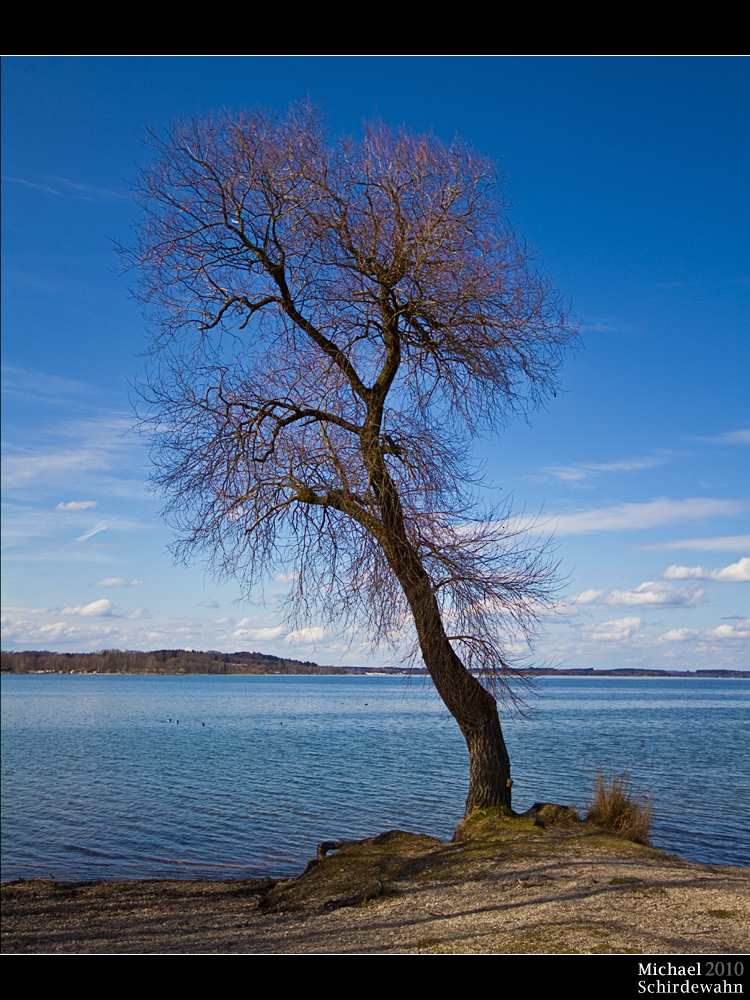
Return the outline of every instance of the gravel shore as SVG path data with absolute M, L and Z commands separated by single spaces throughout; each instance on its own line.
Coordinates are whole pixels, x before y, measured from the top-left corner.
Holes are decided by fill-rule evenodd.
M 23 880 L 3 885 L 3 953 L 297 954 L 538 953 L 732 954 L 750 951 L 750 869 L 696 864 L 610 836 L 583 824 L 491 820 L 461 833 L 451 843 L 397 831 L 340 847 L 293 880 L 73 882 Z

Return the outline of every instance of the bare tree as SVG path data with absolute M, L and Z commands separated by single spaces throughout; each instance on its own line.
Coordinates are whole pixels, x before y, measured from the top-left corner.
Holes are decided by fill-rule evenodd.
M 214 567 L 249 585 L 281 567 L 297 571 L 288 618 L 364 631 L 371 639 L 401 646 L 410 633 L 441 697 L 465 736 L 470 756 L 470 786 L 465 810 L 511 803 L 510 767 L 494 696 L 505 691 L 513 650 L 530 643 L 538 617 L 553 601 L 554 568 L 543 548 L 526 547 L 509 514 L 480 507 L 470 439 L 541 403 L 553 390 L 564 350 L 574 335 L 560 300 L 509 226 L 495 168 L 458 140 L 448 148 L 432 136 L 392 131 L 379 121 L 364 127 L 362 139 L 330 142 L 317 109 L 301 105 L 282 117 L 269 112 L 230 114 L 178 124 L 167 137 L 151 136 L 158 155 L 139 181 L 146 215 L 130 262 L 142 270 L 141 294 L 154 325 L 148 395 L 157 483 L 167 497 L 166 513 L 179 532 L 178 554 L 205 552 Z

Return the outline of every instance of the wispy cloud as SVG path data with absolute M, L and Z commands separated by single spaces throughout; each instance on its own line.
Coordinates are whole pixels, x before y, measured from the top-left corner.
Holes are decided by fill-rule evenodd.
M 645 457 L 598 463 L 592 462 L 576 463 L 569 465 L 547 467 L 542 471 L 547 475 L 569 483 L 581 482 L 602 473 L 632 472 L 657 467 L 672 461 L 672 457 L 664 456 Z
M 615 333 L 620 334 L 624 332 L 632 332 L 632 328 L 628 324 L 625 319 L 617 317 L 614 318 L 603 317 L 590 320 L 584 323 L 584 330 L 589 333 L 593 332 L 600 333 Z
M 643 530 L 692 521 L 699 521 L 707 518 L 738 515 L 748 508 L 747 502 L 741 501 L 704 498 L 693 498 L 681 500 L 659 498 L 643 503 L 624 503 L 604 508 L 597 508 L 571 513 L 551 516 L 542 529 L 558 536 L 573 535 L 583 535 L 598 532 Z
M 727 432 L 719 435 L 696 438 L 692 440 L 708 443 L 726 445 L 746 445 L 750 444 L 750 428 L 744 428 Z
M 125 198 L 129 196 L 126 192 L 118 192 L 88 184 L 74 181 L 66 177 L 52 176 L 47 179 L 47 184 L 7 175 L 2 175 L 3 181 L 17 184 L 55 196 L 73 200 L 99 201 Z
M 2 390 L 5 395 L 14 395 L 34 400 L 44 397 L 45 401 L 56 400 L 73 395 L 90 399 L 95 392 L 95 387 L 87 383 L 12 364 L 4 364 L 2 370 Z
M 11 449 L 6 446 L 2 472 L 4 488 L 24 487 L 35 481 L 46 480 L 45 485 L 56 484 L 59 490 L 90 489 L 88 485 L 81 483 L 80 473 L 95 473 L 100 480 L 102 472 L 121 465 L 134 447 L 141 449 L 142 443 L 128 433 L 132 428 L 132 421 L 127 415 L 103 411 L 93 418 L 50 423 L 46 441 Z M 74 475 L 80 477 L 68 484 L 67 478 Z
M 654 544 L 638 547 L 645 551 L 672 550 L 685 549 L 703 551 L 728 552 L 735 552 L 744 550 L 750 547 L 750 534 L 738 535 L 688 539 Z
M 48 480 L 79 471 L 101 468 L 103 454 L 97 449 L 86 446 L 66 451 L 52 451 L 45 453 L 6 455 L 3 465 L 3 480 L 6 487 L 20 486 L 41 478 Z
M 108 525 L 106 521 L 100 521 L 88 531 L 75 539 L 76 542 L 82 542 L 107 529 Z
M 96 587 L 132 587 L 140 585 L 144 582 L 142 579 L 136 579 L 130 580 L 120 577 L 105 577 L 94 582 L 89 586 Z
M 55 411 L 36 434 L 15 435 L 24 443 L 14 447 L 5 443 L 2 470 L 3 489 L 8 499 L 14 496 L 39 503 L 42 497 L 54 507 L 58 516 L 93 508 L 97 503 L 95 499 L 60 500 L 60 493 L 76 496 L 101 495 L 143 499 L 146 495 L 146 467 L 144 443 L 132 431 L 132 417 L 123 413 L 98 410 L 95 417 L 64 420 L 55 419 Z M 133 477 L 133 470 L 144 473 L 140 481 Z M 6 421 L 5 433 L 11 433 L 10 424 Z

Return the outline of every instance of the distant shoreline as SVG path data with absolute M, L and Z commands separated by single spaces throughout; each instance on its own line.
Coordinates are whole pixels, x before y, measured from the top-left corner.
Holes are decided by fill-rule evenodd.
M 200 653 L 178 650 L 158 650 L 148 653 L 108 650 L 98 653 L 2 652 L 2 673 L 11 675 L 32 674 L 114 674 L 124 676 L 179 676 L 183 675 L 241 677 L 313 676 L 360 677 L 373 675 L 419 677 L 428 675 L 425 667 L 340 667 L 278 657 L 262 653 Z M 707 679 L 750 679 L 750 670 L 661 670 L 626 667 L 597 670 L 593 667 L 532 667 L 511 673 L 521 680 L 533 680 L 538 677 L 666 677 Z
M 107 650 L 91 653 L 59 653 L 46 651 L 2 652 L 2 674 L 71 674 L 174 675 L 273 676 L 282 675 L 353 676 L 374 675 L 397 676 L 422 676 L 427 674 L 426 668 L 320 665 L 311 661 L 300 661 L 257 652 L 222 653 L 217 651 L 157 650 L 148 652 Z M 674 670 L 628 668 L 562 668 L 542 667 L 517 670 L 510 674 L 522 680 L 546 676 L 640 678 L 657 677 L 670 678 L 750 679 L 750 671 L 728 669 Z
M 526 676 L 530 673 L 532 677 L 551 676 L 564 676 L 644 678 L 750 679 L 750 671 L 668 671 L 646 670 L 640 671 L 618 670 L 572 670 L 528 671 L 518 672 L 520 676 Z M 221 676 L 257 676 L 261 677 L 292 676 L 428 676 L 426 669 L 363 669 L 347 667 L 335 667 L 317 672 L 272 672 L 244 671 L 233 673 L 222 673 Z M 39 676 L 43 675 L 60 676 L 76 675 L 95 676 L 185 676 L 185 672 L 153 671 L 87 671 L 83 670 L 67 671 L 43 670 L 20 671 L 2 670 L 3 674 L 14 676 L 29 675 Z M 220 676 L 215 673 L 191 672 L 191 676 Z

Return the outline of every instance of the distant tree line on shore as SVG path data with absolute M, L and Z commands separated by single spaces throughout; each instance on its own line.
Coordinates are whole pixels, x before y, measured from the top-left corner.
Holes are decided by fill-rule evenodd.
M 256 652 L 242 651 L 231 653 L 174 649 L 164 649 L 147 652 L 110 649 L 89 653 L 60 653 L 45 651 L 2 652 L 2 672 L 15 674 L 34 673 L 143 674 L 221 674 L 230 675 L 257 674 L 324 675 L 382 673 L 426 673 L 425 668 L 329 666 Z M 734 670 L 710 669 L 687 671 L 629 668 L 609 669 L 544 667 L 521 670 L 517 673 L 533 678 L 547 675 L 599 677 L 657 677 L 684 676 L 710 678 L 738 677 L 750 680 L 750 672 Z
M 273 655 L 246 651 L 230 653 L 166 649 L 147 652 L 109 649 L 90 653 L 58 653 L 47 651 L 2 652 L 2 672 L 19 674 L 24 673 L 65 673 L 172 674 L 335 674 L 343 671 L 358 673 L 369 672 L 364 668 L 342 668 L 331 666 L 321 666 L 313 662 L 278 657 Z

